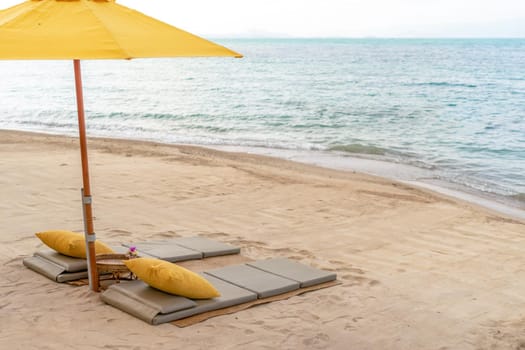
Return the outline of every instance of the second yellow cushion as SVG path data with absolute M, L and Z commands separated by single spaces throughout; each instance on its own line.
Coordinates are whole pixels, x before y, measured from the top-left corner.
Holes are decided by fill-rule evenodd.
M 62 254 L 65 255 L 78 258 L 86 258 L 86 247 L 84 234 L 63 230 L 54 230 L 52 231 L 48 231 L 36 233 L 36 236 L 45 244 L 49 247 Z M 95 248 L 96 254 L 110 254 L 115 252 L 105 244 L 99 241 L 95 241 Z

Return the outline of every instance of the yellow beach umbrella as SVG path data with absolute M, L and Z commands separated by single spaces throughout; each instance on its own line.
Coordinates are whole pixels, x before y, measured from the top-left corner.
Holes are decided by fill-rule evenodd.
M 93 223 L 84 114 L 80 60 L 87 59 L 125 59 L 155 57 L 212 57 L 225 56 L 241 58 L 240 54 L 221 46 L 118 4 L 113 0 L 29 0 L 17 5 L 0 11 L 0 59 L 16 60 L 21 59 L 35 60 L 44 59 L 53 60 L 72 59 L 74 64 L 83 182 L 83 203 L 90 287 L 97 292 L 99 287 L 95 251 L 95 233 Z

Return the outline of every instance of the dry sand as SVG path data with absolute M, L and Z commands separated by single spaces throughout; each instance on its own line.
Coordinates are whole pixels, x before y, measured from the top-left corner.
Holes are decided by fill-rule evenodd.
M 151 326 L 100 301 L 98 294 L 90 292 L 88 288 L 55 283 L 22 266 L 22 259 L 42 246 L 33 233 L 54 228 L 83 231 L 80 201 L 80 166 L 78 141 L 73 138 L 0 131 L 0 217 L 2 225 L 0 239 L 0 349 L 205 349 L 513 349 L 525 346 L 525 223 L 498 215 L 472 205 L 380 178 L 319 168 L 260 156 L 226 153 L 195 147 L 169 146 L 143 142 L 90 139 L 89 144 L 95 223 L 98 238 L 108 243 L 183 236 L 200 235 L 241 246 L 243 255 L 254 259 L 284 256 L 321 268 L 337 272 L 341 285 L 208 320 L 188 328 L 178 328 L 170 324 Z

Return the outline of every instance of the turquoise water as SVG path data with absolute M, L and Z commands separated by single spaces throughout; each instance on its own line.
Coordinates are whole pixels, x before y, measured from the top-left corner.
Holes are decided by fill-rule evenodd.
M 525 203 L 525 39 L 462 40 L 372 39 L 249 40 L 216 40 L 245 55 L 244 59 L 147 59 L 127 61 L 88 61 L 83 63 L 84 89 L 88 131 L 90 135 L 219 146 L 257 147 L 287 151 L 301 150 L 328 153 L 343 160 L 350 155 L 415 166 L 429 171 L 424 175 L 473 190 Z M 76 106 L 74 98 L 72 62 L 0 61 L 0 128 L 76 134 Z

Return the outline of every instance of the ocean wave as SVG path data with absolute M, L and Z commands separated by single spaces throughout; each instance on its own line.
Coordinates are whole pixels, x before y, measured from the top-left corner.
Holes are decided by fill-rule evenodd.
M 57 129 L 58 132 L 62 129 L 68 130 L 77 128 L 79 124 L 72 122 L 47 121 L 29 120 L 21 120 L 14 123 L 23 127 L 36 128 L 36 129 L 40 128 L 49 129 Z
M 458 87 L 475 88 L 478 86 L 474 84 L 462 83 L 454 83 L 448 82 L 442 81 L 444 82 L 431 82 L 415 83 L 407 84 L 405 85 L 418 86 L 429 86 Z
M 328 151 L 337 151 L 341 152 L 358 154 L 379 155 L 385 155 L 389 153 L 394 153 L 393 151 L 383 148 L 370 145 L 354 144 L 349 144 L 347 145 L 335 145 L 328 148 Z

